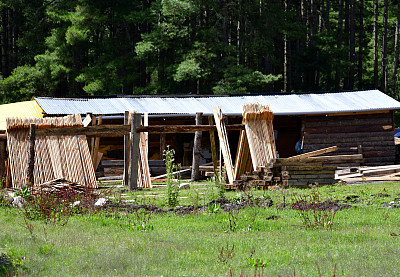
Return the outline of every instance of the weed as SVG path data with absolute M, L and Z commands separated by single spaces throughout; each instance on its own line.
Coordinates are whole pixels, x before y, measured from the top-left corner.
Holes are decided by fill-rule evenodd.
M 240 210 L 234 210 L 232 209 L 227 212 L 228 221 L 229 225 L 228 227 L 229 231 L 234 232 L 236 231 L 238 227 L 239 211 Z
M 34 239 L 35 238 L 34 233 L 34 228 L 35 228 L 33 224 L 29 222 L 28 221 L 26 217 L 24 217 L 25 226 L 24 224 L 24 226 L 29 232 L 31 239 Z
M 214 184 L 217 189 L 218 193 L 218 198 L 223 198 L 225 197 L 225 193 L 226 191 L 224 187 L 223 182 L 222 176 L 224 176 L 224 172 L 223 170 L 221 175 L 218 171 L 217 169 L 214 174 Z
M 175 152 L 174 149 L 169 149 L 168 145 L 167 148 L 164 152 L 165 159 L 164 160 L 166 165 L 167 183 L 167 205 L 170 207 L 174 207 L 178 205 L 179 189 L 179 185 L 174 183 L 173 180 L 173 174 L 174 170 L 176 167 L 174 163 L 175 160 L 174 157 Z
M 234 258 L 235 254 L 234 252 L 235 248 L 234 242 L 230 248 L 228 243 L 227 242 L 226 247 L 222 246 L 218 254 L 218 263 L 220 264 L 224 264 L 230 266 L 233 258 Z
M 215 214 L 221 211 L 220 204 L 221 203 L 211 203 L 208 207 L 208 211 L 205 211 L 206 214 Z
M 324 202 L 321 201 L 320 196 L 317 190 L 313 189 L 311 195 L 299 196 L 294 196 L 294 202 L 293 208 L 298 211 L 304 227 L 316 229 L 321 228 L 329 229 L 332 228 L 337 210 L 335 206 L 335 202 L 328 200 Z
M 130 213 L 128 213 L 126 218 L 128 225 L 131 230 L 146 231 L 150 231 L 154 229 L 154 226 L 150 224 L 149 223 L 151 219 L 151 212 L 148 211 L 144 209 L 140 209 Z
M 22 255 L 18 254 L 16 250 L 14 249 L 0 249 L 0 276 L 21 276 L 22 272 L 21 267 L 22 269 L 23 263 L 24 265 L 25 257 Z

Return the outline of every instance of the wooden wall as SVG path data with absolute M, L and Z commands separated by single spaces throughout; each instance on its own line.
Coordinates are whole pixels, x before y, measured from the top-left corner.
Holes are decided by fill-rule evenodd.
M 380 165 L 395 164 L 394 123 L 393 112 L 388 112 L 365 114 L 339 115 L 335 116 L 307 116 L 303 118 L 302 129 L 304 138 L 303 145 L 303 152 L 307 152 L 335 145 L 341 148 L 337 151 L 330 155 L 345 154 L 354 154 L 358 153 L 357 147 L 361 144 L 364 158 L 364 165 Z

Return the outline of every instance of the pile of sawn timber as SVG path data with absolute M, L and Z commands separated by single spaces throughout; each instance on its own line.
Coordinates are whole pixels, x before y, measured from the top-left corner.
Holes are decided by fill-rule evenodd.
M 339 148 L 334 146 L 283 159 L 277 158 L 273 127 L 273 114 L 269 107 L 258 104 L 243 104 L 243 123 L 245 127 L 240 136 L 235 166 L 235 174 L 236 180 L 228 188 L 262 187 L 279 185 L 284 187 L 289 185 L 292 186 L 304 186 L 312 184 L 332 184 L 336 182 L 335 177 L 336 166 L 332 165 L 325 165 L 332 162 L 332 159 L 339 159 L 331 156 L 317 157 L 316 156 L 335 151 Z M 249 169 L 254 169 L 250 173 Z

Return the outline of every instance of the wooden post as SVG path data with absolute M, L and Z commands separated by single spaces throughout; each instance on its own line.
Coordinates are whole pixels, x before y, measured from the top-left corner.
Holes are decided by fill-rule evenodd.
M 215 139 L 215 135 L 214 131 L 210 131 L 210 140 L 211 144 L 212 158 L 214 170 L 214 172 L 217 172 L 218 168 L 218 161 L 216 149 Z M 208 117 L 209 125 L 214 125 L 213 118 L 213 116 L 210 116 Z
M 97 170 L 97 166 L 98 154 L 100 142 L 100 137 L 95 137 L 94 143 L 93 154 L 92 159 L 95 172 Z M 101 125 L 102 123 L 102 116 L 99 116 L 97 123 L 97 125 Z
M 129 185 L 129 135 L 124 135 L 124 168 L 123 185 L 126 187 L 130 186 Z M 129 112 L 127 111 L 125 111 L 124 116 L 124 125 L 129 125 Z
M 141 122 L 141 114 L 137 113 L 133 113 L 132 118 L 131 124 L 130 141 L 130 154 L 129 177 L 129 190 L 133 190 L 137 189 L 138 185 L 138 171 L 139 151 L 139 145 L 140 133 L 136 133 L 136 127 L 140 126 Z
M 29 186 L 33 186 L 34 184 L 34 173 L 35 153 L 35 137 L 36 139 L 35 132 L 35 124 L 31 122 L 30 127 L 29 140 L 30 144 L 29 153 L 28 165 L 27 180 L 27 185 Z
M 160 136 L 160 160 L 163 160 L 164 152 L 164 151 L 166 148 L 166 135 L 165 133 L 161 133 Z
M 94 157 L 94 153 L 95 149 L 94 151 L 95 145 L 95 137 L 92 137 L 90 143 L 90 148 L 91 158 L 93 161 Z M 96 120 L 97 122 L 96 116 L 93 116 L 92 114 L 92 120 L 91 125 L 94 126 L 96 125 Z
M 194 139 L 193 156 L 192 163 L 192 167 L 191 180 L 194 181 L 199 180 L 199 168 L 200 154 L 201 146 L 202 132 L 200 131 L 196 131 L 195 134 Z M 196 125 L 202 125 L 202 112 L 197 112 L 196 115 Z

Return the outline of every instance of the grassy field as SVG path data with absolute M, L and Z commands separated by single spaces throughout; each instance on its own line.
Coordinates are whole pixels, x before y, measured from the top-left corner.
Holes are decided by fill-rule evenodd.
M 400 183 L 382 183 L 378 184 L 338 185 L 309 189 L 296 189 L 263 191 L 255 190 L 244 193 L 226 192 L 224 196 L 232 202 L 239 202 L 245 199 L 258 204 L 260 199 L 272 199 L 273 206 L 251 205 L 242 209 L 225 212 L 217 204 L 182 216 L 170 211 L 161 214 L 144 212 L 106 211 L 94 214 L 77 214 L 71 217 L 66 225 L 50 223 L 46 224 L 41 220 L 27 220 L 19 208 L 0 207 L 0 252 L 16 263 L 22 264 L 15 271 L 4 276 L 242 276 L 253 276 L 255 271 L 262 276 L 333 276 L 335 267 L 336 276 L 400 276 L 399 258 L 400 254 L 400 210 L 393 208 L 383 208 L 385 204 L 400 197 Z M 322 200 L 330 198 L 353 206 L 336 212 L 331 228 L 305 228 L 300 212 L 282 204 L 292 203 L 316 191 Z M 129 200 L 134 204 L 153 204 L 167 211 L 166 201 L 167 193 L 164 187 L 132 193 L 119 189 L 112 195 L 117 199 Z M 179 205 L 201 206 L 218 197 L 218 190 L 207 182 L 180 191 Z M 313 210 L 308 215 L 313 218 Z

